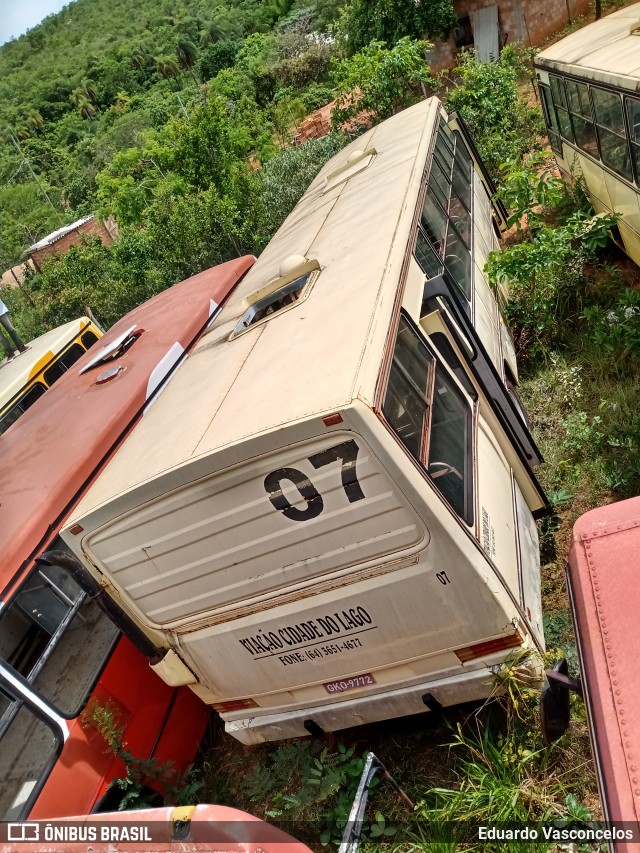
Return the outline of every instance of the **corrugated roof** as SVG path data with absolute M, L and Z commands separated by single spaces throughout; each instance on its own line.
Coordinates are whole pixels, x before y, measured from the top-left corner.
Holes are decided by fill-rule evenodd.
M 56 242 L 67 234 L 77 229 L 82 225 L 95 218 L 93 214 L 84 217 L 51 233 L 28 248 L 26 253 L 28 254 L 52 244 Z
M 570 65 L 577 66 L 580 74 L 592 79 L 617 85 L 623 88 L 640 91 L 640 3 L 636 3 L 589 25 L 559 41 L 536 56 L 535 65 L 546 69 L 567 71 Z

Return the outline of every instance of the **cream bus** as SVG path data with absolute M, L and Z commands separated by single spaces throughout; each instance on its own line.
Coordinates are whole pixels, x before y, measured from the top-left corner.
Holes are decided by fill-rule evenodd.
M 155 669 L 172 684 L 186 684 L 222 714 L 228 733 L 247 744 L 333 730 L 486 697 L 492 689 L 492 673 L 513 649 L 543 649 L 538 543 L 534 516 L 545 511 L 547 501 L 531 469 L 541 458 L 505 382 L 517 380 L 513 348 L 482 269 L 504 216 L 491 205 L 491 185 L 463 128 L 433 97 L 369 130 L 326 165 L 175 376 L 72 513 L 62 535 L 83 566 L 165 655 Z
M 573 162 L 577 161 L 584 177 L 590 198 L 596 212 L 617 212 L 622 214 L 614 234 L 616 241 L 636 263 L 640 265 L 640 3 L 636 3 L 593 23 L 570 35 L 538 54 L 535 60 L 543 110 L 549 137 L 559 168 L 565 179 L 570 179 Z

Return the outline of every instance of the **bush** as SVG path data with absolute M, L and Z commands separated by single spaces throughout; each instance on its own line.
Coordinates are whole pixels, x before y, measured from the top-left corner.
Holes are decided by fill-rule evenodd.
M 448 111 L 458 111 L 470 130 L 481 155 L 492 175 L 498 179 L 500 165 L 510 160 L 521 161 L 525 154 L 538 147 L 537 138 L 543 137 L 545 130 L 541 113 L 536 109 L 530 108 L 518 92 L 517 75 L 510 53 L 503 59 L 504 50 L 498 61 L 485 63 L 477 60 L 472 52 L 466 52 L 461 55 L 461 63 L 455 70 L 459 80 L 445 98 Z
M 403 38 L 389 49 L 384 42 L 374 41 L 351 58 L 335 63 L 332 74 L 332 80 L 337 89 L 336 104 L 332 117 L 333 126 L 338 128 L 364 111 L 376 116 L 380 120 L 391 116 L 418 100 L 423 95 L 423 87 L 433 82 L 424 55 L 431 45 L 427 42 Z
M 262 184 L 259 202 L 260 236 L 258 240 L 259 248 L 266 245 L 305 191 L 322 166 L 343 147 L 346 141 L 345 137 L 338 133 L 332 133 L 321 139 L 312 140 L 297 147 L 283 150 L 264 166 L 261 176 Z
M 328 85 L 314 83 L 301 93 L 300 97 L 309 113 L 329 103 L 333 100 L 334 94 L 333 89 Z
M 204 81 L 212 79 L 222 70 L 233 66 L 237 55 L 240 49 L 240 43 L 227 41 L 223 41 L 209 45 L 200 52 L 197 63 L 197 72 L 200 79 Z
M 333 50 L 329 45 L 319 44 L 311 47 L 305 52 L 297 56 L 283 60 L 274 65 L 271 70 L 279 85 L 300 89 L 314 82 L 320 82 L 327 78 Z

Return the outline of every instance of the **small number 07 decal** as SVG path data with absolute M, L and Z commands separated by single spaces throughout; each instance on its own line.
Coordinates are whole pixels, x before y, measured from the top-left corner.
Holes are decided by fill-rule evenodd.
M 285 517 L 295 521 L 305 521 L 317 517 L 324 509 L 324 500 L 308 477 L 298 469 L 286 467 L 274 471 L 265 476 L 264 485 L 270 501 L 275 509 L 282 512 Z M 341 480 L 347 499 L 351 503 L 364 499 L 365 497 L 357 477 L 356 462 L 359 448 L 355 441 L 351 439 L 308 457 L 309 461 L 316 470 L 337 461 L 341 461 Z M 283 493 L 281 484 L 283 480 L 287 480 L 293 484 L 307 503 L 306 510 L 293 507 Z

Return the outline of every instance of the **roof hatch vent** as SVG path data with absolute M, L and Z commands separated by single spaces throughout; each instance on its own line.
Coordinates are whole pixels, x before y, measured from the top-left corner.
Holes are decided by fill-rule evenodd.
M 337 168 L 329 173 L 326 177 L 323 194 L 367 168 L 377 154 L 377 150 L 372 147 L 365 150 L 357 149 L 351 152 L 345 161 Z
M 80 369 L 79 373 L 83 374 L 96 367 L 110 362 L 124 355 L 134 344 L 142 334 L 144 330 L 134 325 L 112 341 L 101 348 L 95 356 Z
M 284 260 L 279 268 L 280 275 L 246 297 L 243 303 L 244 311 L 230 337 L 231 340 L 254 326 L 259 324 L 305 300 L 320 270 L 320 265 L 316 259 L 308 259 L 298 254 Z

